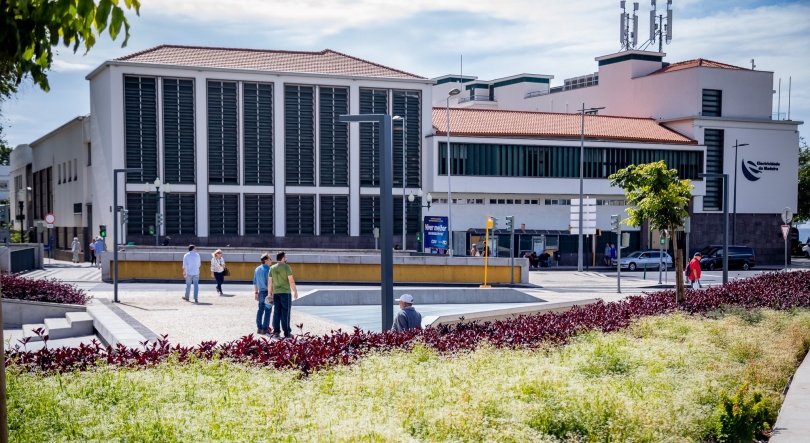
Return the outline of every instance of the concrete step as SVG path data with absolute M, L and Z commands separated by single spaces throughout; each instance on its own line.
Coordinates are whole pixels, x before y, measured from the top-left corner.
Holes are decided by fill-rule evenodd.
M 73 337 L 78 337 L 91 335 L 94 333 L 93 322 L 93 318 L 86 312 L 70 312 L 66 314 L 66 319 L 71 325 L 73 332 Z
M 47 336 L 47 329 L 45 324 L 24 324 L 22 328 L 23 332 L 23 338 L 27 338 L 30 337 L 30 342 L 41 341 L 41 338 L 32 331 L 39 328 L 40 328 L 46 331 Z
M 71 328 L 69 323 L 66 318 L 44 318 L 44 323 L 48 332 L 49 339 L 54 340 L 60 339 L 67 338 L 71 336 Z

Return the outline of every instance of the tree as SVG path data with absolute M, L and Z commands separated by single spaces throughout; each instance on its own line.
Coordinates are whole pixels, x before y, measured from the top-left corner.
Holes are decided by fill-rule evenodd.
M 799 158 L 798 183 L 798 207 L 793 221 L 800 222 L 805 222 L 810 220 L 810 149 L 805 138 L 800 137 Z
M 690 180 L 680 180 L 676 169 L 667 169 L 665 162 L 662 160 L 654 163 L 638 165 L 631 165 L 609 176 L 611 186 L 617 186 L 625 190 L 627 203 L 632 207 L 627 209 L 628 217 L 623 220 L 625 224 L 636 227 L 641 226 L 645 220 L 649 220 L 651 228 L 661 231 L 668 230 L 674 236 L 676 229 L 683 226 L 685 218 L 688 217 L 687 207 L 692 196 L 691 191 L 694 187 L 690 184 Z M 673 247 L 675 259 L 676 281 L 676 300 L 681 303 L 684 299 L 684 286 L 683 261 L 676 240 Z
M 3 129 L 4 128 L 0 127 L 0 165 L 6 165 L 6 166 L 10 164 L 10 155 L 12 148 L 8 144 L 3 135 Z
M 75 53 L 83 43 L 86 52 L 94 46 L 97 38 L 106 28 L 114 41 L 124 27 L 125 36 L 122 47 L 126 46 L 129 36 L 129 25 L 118 0 L 99 0 L 97 5 L 94 0 L 0 0 L 0 97 L 6 97 L 15 92 L 21 81 L 28 76 L 45 91 L 50 90 L 46 72 L 50 69 L 53 62 L 53 48 L 61 42 L 67 47 L 72 46 Z M 139 14 L 140 0 L 124 0 L 124 8 L 133 9 Z

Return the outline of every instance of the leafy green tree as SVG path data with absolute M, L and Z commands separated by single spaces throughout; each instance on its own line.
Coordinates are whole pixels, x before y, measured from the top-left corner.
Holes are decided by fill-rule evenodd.
M 3 129 L 4 128 L 0 127 L 0 165 L 9 165 L 10 159 L 10 155 L 12 148 L 8 144 L 3 134 Z
M 810 220 L 810 149 L 805 138 L 800 138 L 799 160 L 798 183 L 798 207 L 794 219 L 797 222 L 805 222 Z
M 618 171 L 609 177 L 611 186 L 617 186 L 625 190 L 627 202 L 631 207 L 627 209 L 628 217 L 623 220 L 625 224 L 636 227 L 641 226 L 644 221 L 648 220 L 652 228 L 659 231 L 668 230 L 673 235 L 679 227 L 683 226 L 685 218 L 688 217 L 687 206 L 692 196 L 691 191 L 694 187 L 690 184 L 690 180 L 680 180 L 676 169 L 667 169 L 665 162 L 662 160 L 655 163 L 632 165 Z M 684 301 L 684 285 L 683 262 L 677 243 L 673 241 L 676 273 L 676 297 L 679 302 Z
M 6 97 L 15 92 L 21 81 L 28 76 L 45 91 L 49 90 L 47 73 L 53 62 L 53 48 L 61 42 L 67 47 L 72 46 L 75 53 L 81 45 L 88 51 L 95 45 L 97 36 L 107 29 L 111 38 L 115 40 L 123 28 L 125 36 L 122 46 L 126 46 L 129 36 L 129 24 L 118 0 L 99 0 L 97 5 L 94 0 L 0 0 L 0 96 Z M 123 0 L 125 9 L 133 9 L 139 14 L 140 0 Z

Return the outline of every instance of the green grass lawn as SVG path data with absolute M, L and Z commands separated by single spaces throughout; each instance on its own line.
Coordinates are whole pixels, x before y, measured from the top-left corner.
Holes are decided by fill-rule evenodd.
M 444 357 L 418 346 L 414 351 L 370 356 L 349 367 L 337 367 L 301 379 L 298 372 L 248 367 L 223 361 L 194 362 L 190 364 L 167 363 L 155 368 L 130 370 L 101 368 L 86 372 L 47 376 L 11 371 L 8 378 L 10 435 L 13 442 L 78 441 L 130 442 L 287 441 L 330 441 L 587 442 L 654 442 L 711 441 L 718 418 L 717 406 L 722 391 L 733 392 L 745 383 L 763 394 L 773 419 L 781 401 L 779 395 L 798 360 L 810 347 L 810 309 L 781 312 L 766 311 L 740 312 L 708 319 L 679 314 L 641 319 L 624 332 L 609 334 L 585 333 L 566 346 L 532 351 L 483 348 L 468 354 Z

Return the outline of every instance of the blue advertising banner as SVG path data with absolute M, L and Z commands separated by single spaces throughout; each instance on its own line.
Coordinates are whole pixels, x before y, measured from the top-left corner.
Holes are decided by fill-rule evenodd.
M 447 249 L 449 243 L 448 218 L 439 216 L 424 216 L 424 247 L 426 251 L 431 248 L 443 249 Z

